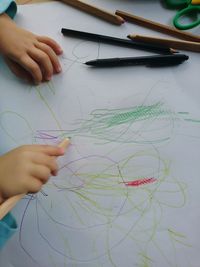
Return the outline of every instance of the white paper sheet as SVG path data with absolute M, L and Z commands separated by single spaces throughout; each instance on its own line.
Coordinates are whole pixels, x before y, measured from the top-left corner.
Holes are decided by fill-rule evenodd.
M 19 24 L 36 33 L 51 36 L 63 46 L 64 53 L 60 58 L 63 69 L 62 74 L 56 75 L 51 82 L 36 86 L 27 85 L 13 76 L 1 60 L 0 69 L 0 125 L 1 151 L 5 152 L 19 145 L 30 143 L 58 143 L 65 136 L 71 136 L 71 145 L 64 157 L 59 159 L 60 171 L 58 177 L 51 178 L 48 184 L 44 186 L 43 191 L 34 196 L 28 196 L 19 203 L 14 211 L 19 224 L 19 231 L 0 254 L 0 266 L 5 267 L 46 267 L 77 266 L 94 267 L 98 266 L 155 267 L 200 267 L 200 242 L 199 237 L 200 205 L 199 158 L 200 152 L 199 65 L 199 54 L 187 53 L 191 59 L 179 66 L 162 68 L 132 67 L 108 69 L 93 69 L 83 65 L 85 61 L 99 57 L 147 55 L 152 53 L 64 37 L 59 31 L 63 27 L 123 37 L 132 32 L 144 33 L 148 34 L 152 31 L 127 23 L 120 27 L 111 25 L 60 3 L 49 3 L 40 5 L 20 6 L 16 20 Z M 89 1 L 111 10 L 122 9 L 162 22 L 168 22 L 175 12 L 163 9 L 159 1 L 94 1 Z

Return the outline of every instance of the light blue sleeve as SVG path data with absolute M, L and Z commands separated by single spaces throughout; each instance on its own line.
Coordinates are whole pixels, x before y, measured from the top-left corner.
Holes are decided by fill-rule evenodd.
M 16 1 L 10 0 L 0 0 L 0 14 L 5 13 L 6 13 L 12 18 L 14 17 L 17 11 L 17 6 L 15 2 Z
M 16 221 L 13 216 L 9 213 L 1 220 L 0 221 L 0 251 L 3 246 L 4 246 L 6 242 L 17 230 L 17 225 Z

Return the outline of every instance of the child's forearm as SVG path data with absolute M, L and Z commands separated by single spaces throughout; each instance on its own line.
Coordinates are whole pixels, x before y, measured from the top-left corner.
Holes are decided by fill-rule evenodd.
M 10 17 L 5 13 L 0 15 L 0 53 L 2 53 L 4 41 L 5 41 L 6 35 L 10 34 L 9 33 L 8 31 L 9 27 L 11 27 L 14 23 Z
M 1 1 L 0 8 L 0 49 L 2 49 L 3 45 L 3 41 L 9 33 L 8 31 L 9 25 L 15 25 L 15 23 L 11 20 L 13 19 L 17 11 L 17 6 L 15 1 L 13 0 L 0 0 Z M 0 51 L 1 53 L 3 52 L 1 51 Z

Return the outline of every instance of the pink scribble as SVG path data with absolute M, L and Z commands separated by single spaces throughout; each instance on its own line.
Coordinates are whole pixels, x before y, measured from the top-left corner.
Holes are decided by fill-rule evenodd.
M 144 178 L 142 179 L 135 180 L 133 181 L 127 181 L 129 182 L 124 181 L 123 183 L 127 186 L 137 187 L 140 186 L 147 184 L 152 183 L 158 180 L 155 178 Z

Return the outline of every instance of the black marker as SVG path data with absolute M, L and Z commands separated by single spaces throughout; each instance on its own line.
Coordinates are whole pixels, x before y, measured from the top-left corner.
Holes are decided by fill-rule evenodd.
M 101 42 L 114 45 L 132 48 L 148 51 L 154 52 L 160 54 L 171 54 L 175 52 L 176 52 L 176 50 L 169 48 L 164 47 L 160 45 L 148 44 L 149 43 L 140 42 L 136 42 L 131 40 L 108 36 L 97 34 L 79 31 L 74 30 L 70 29 L 62 28 L 61 31 L 63 35 L 68 36 L 80 38 L 92 41 Z
M 190 58 L 186 55 L 182 54 L 179 54 L 175 55 L 159 55 L 149 56 L 135 57 L 115 58 L 98 59 L 85 62 L 86 65 L 97 67 L 110 67 L 127 66 L 144 65 L 150 67 L 156 67 L 169 66 L 181 64 L 184 61 L 189 59 Z

